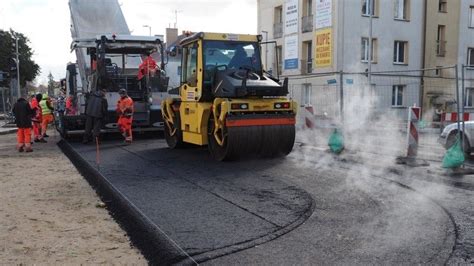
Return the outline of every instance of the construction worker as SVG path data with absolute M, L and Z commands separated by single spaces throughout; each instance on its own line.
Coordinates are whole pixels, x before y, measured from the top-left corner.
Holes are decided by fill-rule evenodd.
M 103 120 L 107 114 L 108 104 L 105 98 L 105 90 L 99 90 L 90 95 L 87 99 L 85 113 L 87 117 L 86 121 L 85 130 L 83 137 L 83 144 L 89 143 L 91 135 L 96 141 L 100 134 L 100 130 L 103 124 Z
M 40 142 L 46 142 L 45 137 L 48 137 L 48 134 L 46 134 L 46 130 L 48 129 L 48 125 L 54 121 L 53 110 L 54 112 L 53 104 L 52 106 L 51 101 L 48 96 L 49 95 L 43 94 L 43 97 L 40 102 L 39 105 L 41 108 L 41 139 L 43 139 L 44 140 Z
M 76 115 L 77 111 L 76 105 L 75 104 L 75 100 L 76 102 L 75 96 L 71 95 L 67 97 L 66 102 L 66 115 Z
M 156 62 L 150 54 L 148 51 L 145 55 L 145 59 L 143 61 L 139 66 L 138 75 L 137 74 L 137 79 L 140 80 L 144 77 L 149 75 L 154 76 L 154 75 L 159 68 Z
M 131 144 L 132 140 L 132 123 L 133 119 L 134 105 L 133 101 L 127 94 L 126 89 L 120 89 L 119 92 L 120 98 L 117 103 L 117 109 L 116 109 L 118 116 L 118 125 L 120 132 L 125 139 L 126 144 Z
M 46 142 L 44 138 L 49 136 L 45 133 L 47 133 L 47 129 L 48 125 L 54 121 L 53 111 L 54 111 L 51 101 L 47 94 L 44 94 L 40 102 L 39 101 L 39 105 L 41 108 L 42 113 L 41 130 L 41 138 Z
M 43 94 L 39 93 L 35 95 L 34 94 L 31 100 L 30 105 L 31 108 L 34 112 L 32 119 L 33 124 L 34 142 L 47 142 L 42 138 L 41 129 L 42 115 L 42 111 L 40 106 L 39 103 L 42 99 L 42 95 Z
M 15 123 L 18 128 L 17 135 L 17 150 L 20 152 L 26 151 L 27 152 L 32 152 L 31 141 L 31 132 L 32 122 L 31 118 L 34 114 L 34 112 L 31 108 L 29 102 L 24 98 L 20 97 L 14 105 L 12 111 L 15 116 Z

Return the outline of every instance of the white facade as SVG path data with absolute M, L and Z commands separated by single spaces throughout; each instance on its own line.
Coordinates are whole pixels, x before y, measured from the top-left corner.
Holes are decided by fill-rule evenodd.
M 368 79 L 365 75 L 348 75 L 342 78 L 337 74 L 320 77 L 316 74 L 335 72 L 363 72 L 368 70 L 368 47 L 364 50 L 368 43 L 370 23 L 369 9 L 363 9 L 369 1 L 316 0 L 298 0 L 298 33 L 297 31 L 299 61 L 297 69 L 285 69 L 285 58 L 279 58 L 282 69 L 281 74 L 290 78 L 291 95 L 304 106 L 311 105 L 316 115 L 326 114 L 337 115 L 339 111 L 340 87 L 344 87 L 344 103 L 367 88 L 375 100 L 370 103 L 381 112 L 388 112 L 402 117 L 406 117 L 406 107 L 419 103 L 421 78 L 400 79 L 376 77 L 371 78 L 372 86 L 369 86 Z M 424 16 L 423 1 L 383 0 L 375 0 L 375 13 L 372 19 L 373 57 L 372 72 L 383 71 L 405 71 L 423 68 L 423 30 Z M 279 23 L 286 24 L 286 4 L 296 0 L 258 0 L 258 31 L 265 38 L 268 31 L 268 41 L 275 41 L 280 49 L 279 56 L 285 57 L 287 47 L 285 47 L 288 37 L 295 38 L 294 34 L 288 35 L 285 30 L 279 31 Z M 267 58 L 263 56 L 269 70 L 276 74 L 275 50 L 269 45 Z
M 381 71 L 419 69 L 422 65 L 423 10 L 423 1 L 409 1 L 409 17 L 405 20 L 395 18 L 395 0 L 376 0 L 375 15 L 373 19 L 372 35 L 376 42 L 375 49 L 376 61 L 373 65 L 373 71 Z M 332 29 L 332 65 L 328 67 L 314 68 L 312 73 L 335 71 L 366 71 L 368 63 L 361 61 L 362 37 L 369 37 L 369 17 L 362 14 L 362 1 L 349 1 L 333 0 L 328 2 L 332 4 L 331 14 L 332 26 L 328 27 Z M 283 55 L 285 50 L 285 38 L 288 34 L 283 30 L 281 37 L 275 38 L 274 26 L 279 20 L 276 9 L 281 6 L 283 10 L 281 21 L 284 25 L 285 19 L 285 0 L 258 0 L 258 31 L 265 38 L 268 31 L 268 40 L 273 40 L 282 47 Z M 317 14 L 316 5 L 318 1 L 298 0 L 299 11 L 298 30 L 298 53 L 301 60 L 305 60 L 304 42 L 313 42 L 313 51 L 316 46 L 314 45 L 316 29 L 314 21 Z M 393 64 L 394 45 L 395 41 L 408 41 L 408 51 L 407 62 L 403 64 Z M 306 7 L 311 2 L 311 12 L 313 23 L 312 30 L 308 32 L 302 32 L 303 17 L 307 17 Z M 268 48 L 268 69 L 273 68 L 274 58 L 274 51 L 272 46 Z M 286 74 L 301 74 L 302 65 L 298 64 L 298 71 L 282 71 Z

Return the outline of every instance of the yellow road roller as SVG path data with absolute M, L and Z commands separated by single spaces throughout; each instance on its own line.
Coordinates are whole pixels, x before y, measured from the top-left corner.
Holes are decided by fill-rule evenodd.
M 295 141 L 295 119 L 297 104 L 288 98 L 288 79 L 280 80 L 264 70 L 262 66 L 261 53 L 262 35 L 253 35 L 199 32 L 190 35 L 180 41 L 178 50 L 170 53 L 181 55 L 181 85 L 177 88 L 170 90 L 169 94 L 175 97 L 165 99 L 162 104 L 162 114 L 165 124 L 164 133 L 168 146 L 173 149 L 190 144 L 202 146 L 207 145 L 212 156 L 219 161 L 251 157 L 272 157 L 285 156 L 291 152 Z

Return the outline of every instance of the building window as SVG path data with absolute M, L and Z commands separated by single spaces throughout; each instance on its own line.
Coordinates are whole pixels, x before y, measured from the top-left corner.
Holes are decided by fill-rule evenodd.
M 304 3 L 304 12 L 305 16 L 312 16 L 312 0 L 305 0 Z
M 368 62 L 369 54 L 369 38 L 363 37 L 361 40 L 361 61 L 364 62 Z M 372 52 L 371 56 L 372 62 L 376 62 L 377 40 L 378 39 L 372 38 Z
M 274 70 L 277 75 L 281 75 L 282 73 L 282 64 L 283 60 L 282 55 L 282 46 L 277 46 L 276 48 L 276 52 L 278 61 L 278 65 L 275 64 L 274 66 Z
M 303 33 L 308 32 L 312 32 L 313 30 L 313 24 L 312 5 L 312 0 L 305 0 L 303 3 L 303 14 L 301 28 L 302 26 L 302 31 Z
M 436 52 L 437 56 L 439 56 L 444 57 L 446 52 L 446 48 L 445 29 L 445 25 L 438 25 L 437 40 L 437 45 Z
M 400 20 L 408 20 L 409 18 L 409 14 L 410 0 L 395 0 L 395 19 Z
M 312 41 L 305 41 L 307 42 L 303 42 L 303 57 L 304 59 L 302 61 L 302 74 L 307 74 L 312 73 L 312 59 L 313 61 L 312 54 Z
M 465 106 L 468 107 L 473 107 L 473 106 L 474 100 L 473 102 L 474 96 L 474 88 L 471 87 L 469 88 L 470 87 L 466 88 L 466 99 Z
M 472 67 L 474 67 L 474 48 L 469 48 L 468 51 L 467 66 Z
M 395 41 L 394 46 L 394 61 L 392 61 L 396 64 L 407 64 L 408 62 L 408 42 L 404 41 Z
M 281 6 L 276 6 L 274 10 L 274 16 L 273 33 L 273 37 L 276 38 L 281 38 L 283 34 L 283 7 Z
M 474 6 L 470 6 L 469 13 L 469 27 L 474 28 Z
M 447 0 L 439 0 L 439 12 L 447 12 Z
M 437 66 L 435 70 L 435 76 L 440 77 L 442 76 L 442 68 L 441 66 Z
M 303 84 L 303 89 L 302 102 L 304 106 L 311 106 L 311 99 L 312 89 L 311 84 Z
M 399 107 L 403 106 L 403 94 L 405 86 L 406 85 L 394 85 L 392 88 L 392 106 L 395 107 Z
M 362 15 L 364 16 L 368 16 L 373 15 L 371 16 L 376 16 L 377 0 L 362 0 Z

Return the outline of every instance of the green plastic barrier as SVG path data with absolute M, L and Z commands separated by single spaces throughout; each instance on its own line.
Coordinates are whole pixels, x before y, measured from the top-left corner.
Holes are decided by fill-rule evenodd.
M 423 129 L 427 127 L 428 123 L 424 120 L 420 120 L 418 123 L 418 127 L 419 129 Z
M 335 129 L 329 138 L 328 144 L 332 152 L 337 154 L 341 153 L 344 149 L 344 141 L 343 136 L 339 130 L 337 129 Z
M 464 153 L 461 146 L 461 142 L 458 136 L 457 139 L 455 143 L 452 147 L 448 149 L 443 159 L 442 163 L 442 167 L 445 168 L 457 168 L 464 164 L 465 159 L 464 154 Z

